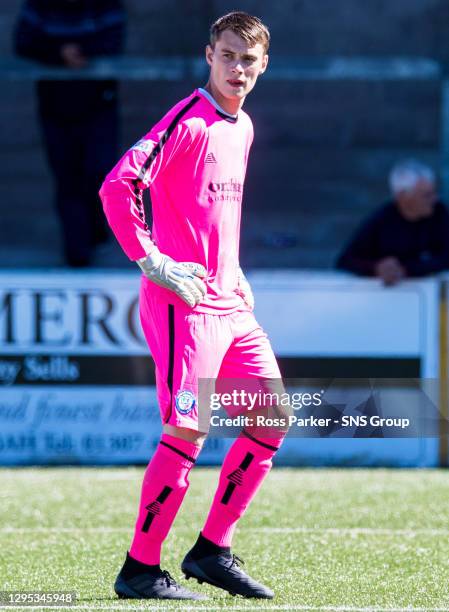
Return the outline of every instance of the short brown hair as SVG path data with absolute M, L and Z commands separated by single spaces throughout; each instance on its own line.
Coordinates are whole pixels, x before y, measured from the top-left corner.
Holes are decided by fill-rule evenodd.
M 255 46 L 258 42 L 263 45 L 265 54 L 268 50 L 270 41 L 270 34 L 268 28 L 264 25 L 260 19 L 245 12 L 239 11 L 233 11 L 221 17 L 214 22 L 210 29 L 210 45 L 213 49 L 223 30 L 230 30 L 240 37 L 251 46 Z

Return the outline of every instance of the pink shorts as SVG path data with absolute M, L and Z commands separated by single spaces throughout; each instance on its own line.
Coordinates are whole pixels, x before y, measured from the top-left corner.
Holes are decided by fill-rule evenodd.
M 281 380 L 280 371 L 270 343 L 266 334 L 257 322 L 252 312 L 242 309 L 226 315 L 215 315 L 193 312 L 189 307 L 162 303 L 149 289 L 148 284 L 143 281 L 140 294 L 140 314 L 143 330 L 156 366 L 156 383 L 162 423 L 192 429 L 196 431 L 205 431 L 204 427 L 199 427 L 198 404 L 198 380 L 203 379 L 276 379 Z

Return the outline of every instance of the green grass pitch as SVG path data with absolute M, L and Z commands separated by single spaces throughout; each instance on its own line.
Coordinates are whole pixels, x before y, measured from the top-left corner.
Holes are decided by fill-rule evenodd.
M 449 472 L 436 470 L 332 469 L 274 469 L 240 525 L 235 538 L 234 551 L 246 561 L 246 570 L 276 590 L 274 601 L 244 600 L 191 580 L 183 584 L 210 597 L 205 603 L 174 603 L 147 601 L 119 601 L 111 588 L 131 538 L 143 468 L 128 468 L 0 469 L 0 590 L 76 591 L 79 597 L 77 608 L 93 610 L 222 610 L 393 610 L 449 610 Z M 181 580 L 180 561 L 195 539 L 207 512 L 217 481 L 218 469 L 196 468 L 190 475 L 191 487 L 164 548 L 163 567 Z

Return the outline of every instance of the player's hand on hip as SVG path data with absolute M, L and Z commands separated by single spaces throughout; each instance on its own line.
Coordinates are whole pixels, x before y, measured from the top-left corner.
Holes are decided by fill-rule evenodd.
M 250 285 L 243 272 L 239 266 L 237 275 L 238 279 L 238 283 L 237 287 L 235 291 L 244 301 L 251 311 L 254 309 L 255 301 L 253 293 Z
M 151 281 L 160 286 L 172 291 L 186 303 L 190 306 L 193 307 L 200 303 L 206 294 L 206 286 L 202 279 L 206 277 L 206 269 L 201 264 L 193 262 L 177 262 L 168 256 L 163 254 L 155 247 L 151 254 L 137 261 L 137 263 L 147 278 Z

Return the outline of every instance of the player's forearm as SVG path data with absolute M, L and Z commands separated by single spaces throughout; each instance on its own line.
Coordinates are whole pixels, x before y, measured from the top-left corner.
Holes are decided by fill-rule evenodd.
M 146 223 L 143 207 L 135 190 L 134 182 L 130 180 L 110 180 L 106 179 L 101 188 L 100 195 L 106 217 L 113 232 L 125 253 L 131 260 L 136 261 L 151 253 L 155 247 L 154 243 L 151 238 L 150 231 Z

